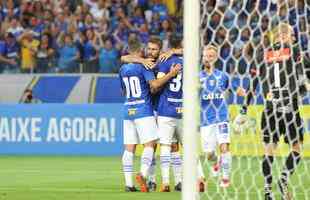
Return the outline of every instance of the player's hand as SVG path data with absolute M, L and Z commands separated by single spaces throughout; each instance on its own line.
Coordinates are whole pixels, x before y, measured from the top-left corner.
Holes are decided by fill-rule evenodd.
M 246 96 L 246 92 L 245 89 L 241 88 L 243 87 L 238 87 L 236 92 L 238 96 Z
M 240 114 L 246 115 L 247 113 L 247 106 L 245 105 L 243 105 L 240 110 Z
M 143 64 L 145 68 L 150 70 L 155 68 L 156 64 L 154 61 L 154 59 L 150 58 L 146 58 L 148 59 L 143 59 L 142 65 Z
M 11 65 L 17 65 L 17 62 L 13 59 L 11 59 L 7 62 Z
M 170 73 L 172 77 L 173 77 L 177 76 L 179 72 L 180 72 L 182 68 L 181 64 L 173 64 L 170 70 Z
M 159 56 L 159 60 L 160 62 L 164 62 L 168 59 L 173 55 L 173 53 L 170 49 L 169 51 L 163 53 Z

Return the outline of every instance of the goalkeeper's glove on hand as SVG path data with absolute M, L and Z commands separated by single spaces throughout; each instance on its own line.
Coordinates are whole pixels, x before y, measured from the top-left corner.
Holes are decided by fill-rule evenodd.
M 246 115 L 247 113 L 247 106 L 245 105 L 243 105 L 240 110 L 240 114 Z

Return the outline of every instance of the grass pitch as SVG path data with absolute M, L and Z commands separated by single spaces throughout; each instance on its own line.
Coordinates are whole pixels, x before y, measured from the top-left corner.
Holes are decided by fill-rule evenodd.
M 181 194 L 176 192 L 165 193 L 153 192 L 147 194 L 137 193 L 125 193 L 120 157 L 61 157 L 47 156 L 43 157 L 31 156 L 0 156 L 0 200 L 104 200 L 177 200 L 181 199 Z M 207 192 L 200 195 L 201 199 L 209 200 L 228 199 L 244 200 L 247 199 L 255 200 L 263 199 L 263 178 L 260 171 L 260 158 L 256 157 L 233 158 L 232 184 L 230 188 L 224 191 L 218 187 L 218 180 L 215 178 L 208 178 L 208 188 Z M 291 179 L 290 185 L 290 189 L 293 193 L 296 200 L 305 200 L 310 199 L 310 159 L 304 159 Z M 274 164 L 274 171 L 279 171 L 282 167 L 283 159 L 278 158 Z M 274 189 L 277 199 L 281 199 L 275 185 Z M 273 180 L 277 181 L 278 172 Z M 158 175 L 157 179 L 159 184 L 160 179 Z M 139 159 L 134 162 L 139 164 Z M 157 165 L 157 171 L 159 175 L 159 169 Z

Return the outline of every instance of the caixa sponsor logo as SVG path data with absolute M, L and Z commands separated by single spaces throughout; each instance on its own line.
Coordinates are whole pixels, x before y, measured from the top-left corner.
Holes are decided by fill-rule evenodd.
M 203 100 L 219 99 L 224 99 L 224 94 L 222 93 L 210 93 L 206 94 L 203 94 L 202 96 Z

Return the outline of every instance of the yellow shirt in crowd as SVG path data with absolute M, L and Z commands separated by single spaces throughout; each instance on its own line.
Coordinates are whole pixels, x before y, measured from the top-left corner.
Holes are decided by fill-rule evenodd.
M 23 39 L 21 43 L 22 44 L 21 51 L 21 68 L 24 69 L 31 69 L 35 67 L 36 63 L 35 57 L 35 53 L 37 50 L 40 43 L 38 40 L 34 40 L 30 41 L 26 39 Z
M 176 12 L 176 0 L 163 0 L 163 2 L 167 7 L 169 14 L 170 15 L 174 15 Z

